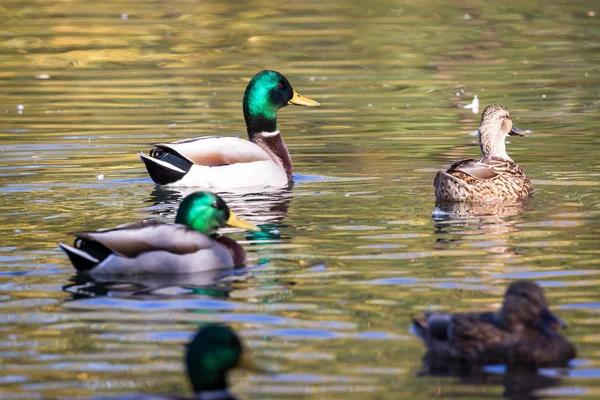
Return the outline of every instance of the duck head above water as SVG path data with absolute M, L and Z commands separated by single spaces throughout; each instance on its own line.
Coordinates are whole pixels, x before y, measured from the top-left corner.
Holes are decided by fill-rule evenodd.
M 546 298 L 543 289 L 535 283 L 530 281 L 517 281 L 510 285 L 505 295 L 505 299 L 500 313 L 504 324 L 512 330 L 519 330 L 528 327 L 533 327 L 537 329 L 546 336 L 550 336 L 556 328 L 567 328 L 566 324 L 549 310 Z
M 479 142 L 482 154 L 484 158 L 498 157 L 512 161 L 506 151 L 505 139 L 507 135 L 516 136 L 525 136 L 524 132 L 514 126 L 508 110 L 504 107 L 500 105 L 490 105 L 484 109 L 479 129 Z
M 296 105 L 314 107 L 320 107 L 320 103 L 300 95 L 293 89 L 287 78 L 278 72 L 270 70 L 263 70 L 255 75 L 249 83 L 246 89 L 243 100 L 243 108 L 248 134 L 251 139 L 253 135 L 263 132 L 274 132 L 278 130 L 277 125 L 277 110 L 288 105 Z
M 210 236 L 215 235 L 218 229 L 225 226 L 228 226 L 257 231 L 260 229 L 254 225 L 241 219 L 230 209 L 222 198 L 214 193 L 203 191 L 199 191 L 187 196 L 181 203 L 178 210 L 175 223 L 184 225 Z
M 231 398 L 226 395 L 228 386 L 227 375 L 230 370 L 237 368 L 242 368 L 256 372 L 263 373 L 267 371 L 248 357 L 238 336 L 230 327 L 216 324 L 209 324 L 198 331 L 192 341 L 187 345 L 186 358 L 186 364 L 188 376 L 195 392 L 200 399 L 202 393 L 212 392 L 211 399 L 226 399 Z

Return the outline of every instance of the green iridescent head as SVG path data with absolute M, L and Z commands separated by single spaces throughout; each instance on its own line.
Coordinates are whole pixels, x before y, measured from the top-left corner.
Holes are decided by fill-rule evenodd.
M 266 372 L 263 368 L 253 362 L 246 354 L 240 340 L 234 331 L 229 327 L 216 324 L 210 324 L 201 328 L 193 339 L 188 345 L 186 355 L 186 365 L 189 378 L 196 393 L 213 390 L 222 390 L 227 388 L 227 372 L 235 368 L 243 368 L 257 372 Z
M 226 225 L 251 230 L 260 230 L 259 228 L 237 217 L 235 213 L 229 210 L 229 208 L 222 198 L 215 194 L 210 192 L 200 191 L 192 194 L 183 199 L 179 207 L 175 223 L 184 225 L 208 235 L 215 235 L 218 229 Z
M 281 74 L 275 71 L 269 70 L 263 70 L 255 75 L 251 80 L 246 89 L 243 100 L 243 110 L 249 136 L 262 132 L 273 132 L 277 130 L 277 111 L 281 108 L 291 104 L 306 106 L 313 106 L 320 107 L 319 103 L 315 101 L 299 95 L 292 87 L 288 80 Z

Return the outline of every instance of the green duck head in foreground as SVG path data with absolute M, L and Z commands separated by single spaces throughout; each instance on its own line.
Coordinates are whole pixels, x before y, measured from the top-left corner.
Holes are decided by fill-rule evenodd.
M 227 375 L 231 369 L 242 368 L 256 372 L 265 373 L 266 371 L 249 358 L 238 336 L 230 327 L 216 324 L 209 324 L 199 329 L 192 341 L 187 345 L 186 364 L 188 376 L 198 399 L 209 398 L 215 400 L 224 400 L 235 399 L 228 391 Z

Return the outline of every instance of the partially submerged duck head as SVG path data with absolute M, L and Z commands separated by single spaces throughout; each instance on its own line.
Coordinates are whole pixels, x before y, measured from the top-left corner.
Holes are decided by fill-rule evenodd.
M 218 229 L 225 226 L 228 226 L 257 231 L 260 229 L 254 225 L 239 218 L 227 205 L 221 197 L 213 193 L 205 191 L 200 191 L 187 196 L 181 203 L 178 210 L 175 223 L 185 225 L 192 229 L 199 231 L 208 235 L 215 235 Z
M 243 100 L 243 110 L 249 137 L 251 138 L 255 134 L 263 132 L 269 133 L 277 131 L 277 110 L 288 105 L 296 105 L 314 107 L 320 107 L 320 103 L 300 95 L 293 89 L 287 78 L 278 72 L 270 70 L 263 70 L 255 75 L 249 83 L 246 89 Z
M 534 327 L 546 336 L 551 336 L 552 332 L 557 328 L 566 328 L 567 324 L 553 314 L 549 309 L 548 304 L 543 289 L 535 283 L 530 281 L 517 281 L 510 285 L 505 295 L 503 306 L 500 312 L 504 324 L 511 330 L 518 330 L 528 327 Z
M 498 105 L 489 105 L 483 112 L 479 130 L 479 141 L 482 154 L 484 158 L 500 157 L 512 161 L 506 152 L 505 139 L 507 135 L 516 136 L 525 136 L 524 132 L 514 126 L 508 110 L 504 106 Z
M 200 329 L 194 338 L 187 346 L 186 359 L 187 373 L 196 394 L 209 391 L 226 391 L 228 386 L 227 379 L 227 373 L 231 370 L 237 368 L 243 368 L 251 371 L 263 373 L 267 371 L 250 359 L 236 333 L 229 327 L 216 324 L 210 324 Z

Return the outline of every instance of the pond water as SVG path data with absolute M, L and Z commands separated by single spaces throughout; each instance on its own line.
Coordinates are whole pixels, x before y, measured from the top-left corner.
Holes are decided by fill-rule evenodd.
M 533 2 L 355 1 L 307 2 L 166 1 L 72 2 L 7 0 L 0 7 L 0 112 L 0 239 L 0 398 L 67 398 L 134 393 L 190 393 L 181 358 L 183 346 L 202 321 L 228 322 L 241 334 L 256 358 L 278 373 L 272 375 L 234 374 L 232 388 L 243 399 L 389 399 L 518 397 L 525 379 L 539 397 L 583 398 L 600 397 L 600 151 L 600 12 L 597 1 L 537 1 Z M 154 142 L 217 134 L 245 137 L 240 98 L 250 77 L 265 67 L 283 72 L 298 92 L 322 103 L 322 109 L 287 107 L 279 112 L 279 124 L 296 168 L 294 188 L 270 193 L 225 196 L 235 211 L 266 228 L 261 235 L 231 231 L 231 236 L 245 245 L 250 259 L 248 268 L 232 274 L 207 274 L 184 279 L 90 280 L 77 275 L 56 242 L 71 240 L 67 232 L 96 229 L 147 218 L 171 221 L 183 193 L 155 188 L 136 154 Z M 516 278 L 532 278 L 544 286 L 554 310 L 571 325 L 566 333 L 576 344 L 578 356 L 567 370 L 543 370 L 535 377 L 513 379 L 492 366 L 478 380 L 426 375 L 422 370 L 423 345 L 409 332 L 411 317 L 425 310 L 471 310 L 498 307 L 505 287 Z M 479 155 L 475 131 L 481 117 L 465 107 L 476 94 L 482 106 L 497 103 L 507 106 L 517 127 L 530 131 L 526 138 L 511 138 L 507 150 L 533 180 L 537 195 L 524 207 L 436 213 L 432 180 L 437 170 L 459 158 Z

